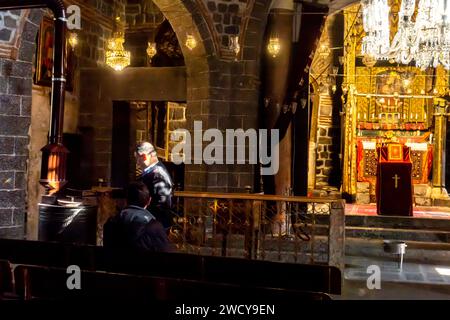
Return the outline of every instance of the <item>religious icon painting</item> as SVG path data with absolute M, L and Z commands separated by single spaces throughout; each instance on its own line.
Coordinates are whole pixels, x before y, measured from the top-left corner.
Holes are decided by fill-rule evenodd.
M 403 149 L 401 144 L 389 144 L 388 147 L 388 161 L 403 161 Z
M 46 86 L 51 86 L 52 71 L 53 63 L 53 36 L 54 38 L 53 21 L 49 18 L 45 16 L 41 24 L 38 36 L 36 64 L 35 83 L 39 85 Z
M 41 22 L 40 29 L 38 34 L 35 67 L 34 83 L 37 85 L 51 87 L 52 85 L 53 60 L 54 38 L 54 23 L 52 18 L 48 17 L 44 17 L 43 21 Z M 66 91 L 73 91 L 74 61 L 74 53 L 67 42 L 66 44 L 66 63 L 65 67 L 66 71 Z

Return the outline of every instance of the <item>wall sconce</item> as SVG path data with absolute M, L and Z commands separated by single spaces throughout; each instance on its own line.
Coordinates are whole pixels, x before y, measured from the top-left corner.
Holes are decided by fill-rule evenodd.
M 280 41 L 278 37 L 271 37 L 267 46 L 267 49 L 270 55 L 275 58 L 279 53 L 281 49 L 281 46 Z
M 188 33 L 185 44 L 186 46 L 189 50 L 193 50 L 197 45 L 197 42 L 194 36 L 189 34 Z
M 156 43 L 154 42 L 148 42 L 148 46 L 146 50 L 146 52 L 148 56 L 150 59 L 151 60 L 157 53 Z
M 71 46 L 72 50 L 76 49 L 75 48 L 78 44 L 78 36 L 75 32 L 71 32 L 69 35 L 68 41 L 70 46 Z

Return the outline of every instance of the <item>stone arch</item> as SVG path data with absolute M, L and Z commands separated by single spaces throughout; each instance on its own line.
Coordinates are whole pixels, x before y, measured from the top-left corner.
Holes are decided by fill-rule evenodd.
M 186 98 L 187 102 L 186 115 L 186 120 L 187 130 L 193 132 L 195 119 L 208 123 L 208 116 L 203 116 L 209 114 L 210 104 L 210 84 L 211 58 L 217 55 L 212 35 L 196 1 L 168 0 L 152 0 L 168 20 L 176 34 L 181 47 L 185 62 L 187 81 L 187 89 Z M 186 189 L 198 189 L 206 180 L 207 170 L 204 165 L 187 164 L 185 167 L 185 179 L 184 184 Z M 189 50 L 184 44 L 185 44 L 188 33 L 194 36 L 197 41 L 197 45 L 193 50 Z M 202 179 L 198 178 L 202 175 Z
M 195 2 L 187 2 L 179 0 L 152 0 L 168 20 L 175 32 L 179 41 L 185 60 L 188 82 L 187 87 L 188 113 L 190 113 L 189 108 L 190 101 L 205 100 L 209 98 L 206 90 L 196 90 L 209 87 L 209 79 L 208 75 L 210 68 L 207 57 L 216 55 L 211 34 L 201 12 Z M 197 41 L 197 45 L 193 50 L 189 50 L 184 44 L 186 40 L 188 33 L 194 36 Z
M 259 60 L 263 49 L 264 34 L 270 10 L 273 0 L 269 1 L 259 0 L 251 0 L 253 3 L 251 7 L 251 11 L 243 23 L 243 28 L 242 33 L 243 37 L 243 41 L 242 45 L 243 49 L 243 59 L 250 59 Z M 259 75 L 259 65 L 255 65 L 255 74 Z

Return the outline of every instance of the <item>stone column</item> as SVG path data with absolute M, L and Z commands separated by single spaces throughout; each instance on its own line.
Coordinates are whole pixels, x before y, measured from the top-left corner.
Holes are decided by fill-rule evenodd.
M 263 77 L 264 81 L 264 101 L 265 99 L 264 114 L 265 126 L 269 129 L 280 129 L 279 158 L 279 171 L 274 177 L 274 193 L 280 195 L 284 194 L 292 185 L 292 133 L 290 121 L 290 116 L 286 113 L 291 112 L 285 103 L 286 93 L 288 85 L 289 69 L 290 64 L 292 43 L 293 9 L 293 0 L 286 0 L 284 1 L 275 1 L 272 6 L 268 20 L 266 32 L 266 42 L 263 49 L 266 51 L 264 62 L 265 65 Z M 285 211 L 281 203 L 277 209 L 279 213 L 275 218 L 275 222 L 274 227 L 281 226 L 273 231 L 278 234 L 287 232 L 284 229 L 286 216 L 280 213 Z M 281 48 L 279 53 L 275 56 L 270 55 L 267 51 L 267 43 L 271 37 L 275 37 L 279 38 Z
M 447 192 L 445 188 L 445 165 L 446 133 L 447 117 L 446 110 L 447 102 L 443 99 L 436 98 L 434 102 L 435 108 L 435 114 L 434 112 L 435 120 L 434 140 L 433 157 L 433 172 L 432 185 L 433 185 L 431 198 L 435 199 L 448 198 Z
M 344 274 L 345 262 L 345 203 L 342 199 L 331 203 L 330 217 L 329 230 L 329 234 L 328 253 L 329 251 L 328 263 L 330 266 L 334 266 L 340 269 L 343 278 Z

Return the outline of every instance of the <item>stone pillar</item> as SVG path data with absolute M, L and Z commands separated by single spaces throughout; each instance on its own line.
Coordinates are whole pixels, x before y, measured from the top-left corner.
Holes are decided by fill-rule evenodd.
M 265 125 L 269 130 L 275 128 L 280 130 L 279 158 L 279 171 L 274 177 L 274 193 L 280 195 L 285 194 L 292 185 L 292 132 L 288 112 L 290 112 L 288 106 L 284 106 L 288 82 L 292 43 L 293 5 L 293 1 L 276 1 L 271 8 L 266 31 L 266 44 L 271 37 L 278 37 L 280 42 L 281 49 L 277 56 L 273 56 L 266 52 L 264 62 L 265 66 L 263 75 L 265 108 L 264 113 Z M 281 226 L 280 230 L 274 230 L 275 233 L 284 233 L 285 219 L 285 215 L 280 213 L 275 218 L 275 222 L 274 226 Z M 281 203 L 278 212 L 285 212 Z M 265 45 L 264 50 L 268 50 Z
M 334 266 L 340 269 L 343 280 L 345 264 L 345 203 L 342 199 L 331 203 L 329 230 L 328 264 L 331 266 Z
M 447 102 L 443 99 L 435 99 L 435 114 L 434 112 L 435 119 L 434 142 L 433 163 L 432 194 L 432 198 L 435 199 L 448 198 L 447 192 L 445 188 L 445 160 L 446 138 L 446 131 L 447 119 L 446 110 Z

